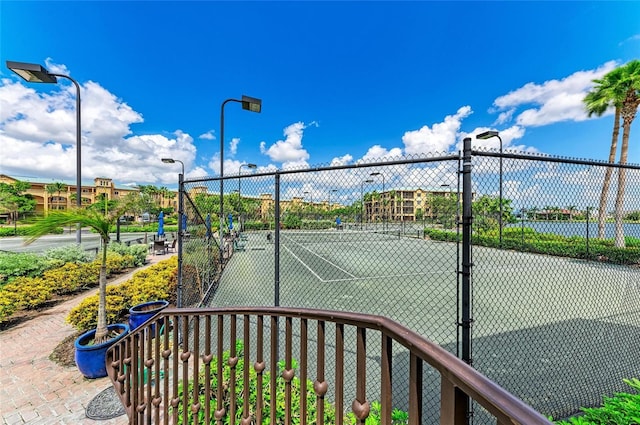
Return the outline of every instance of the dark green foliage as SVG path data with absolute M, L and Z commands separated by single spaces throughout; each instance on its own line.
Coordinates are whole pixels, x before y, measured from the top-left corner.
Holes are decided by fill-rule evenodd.
M 613 398 L 605 397 L 601 407 L 593 408 L 582 408 L 584 415 L 556 422 L 559 425 L 636 425 L 640 424 L 640 379 L 634 378 L 623 381 L 635 390 L 635 394 L 627 393 L 617 393 Z
M 0 288 L 5 284 L 17 277 L 21 276 L 30 277 L 35 277 L 40 275 L 46 270 L 52 266 L 52 263 L 46 258 L 37 254 L 31 253 L 6 253 L 2 252 L 0 255 Z
M 626 248 L 618 248 L 614 246 L 613 240 L 603 240 L 595 238 L 590 238 L 587 245 L 587 238 L 575 236 L 568 237 L 547 233 L 539 233 L 530 228 L 507 227 L 503 229 L 503 235 L 502 248 L 504 249 L 566 257 L 592 260 L 624 265 L 640 264 L 640 238 L 626 237 Z M 472 244 L 496 248 L 500 246 L 499 234 L 497 228 L 483 232 L 473 232 Z M 458 239 L 461 240 L 461 235 L 456 232 L 425 228 L 425 236 L 434 240 L 454 242 Z

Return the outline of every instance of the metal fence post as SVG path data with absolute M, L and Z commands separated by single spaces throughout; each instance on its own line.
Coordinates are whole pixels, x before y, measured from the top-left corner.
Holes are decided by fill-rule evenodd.
M 462 222 L 463 220 L 462 239 L 462 320 L 459 324 L 462 328 L 462 360 L 470 365 L 472 364 L 471 339 L 471 328 L 473 320 L 471 314 L 471 299 L 472 295 L 471 290 L 472 262 L 471 252 L 472 246 L 471 240 L 472 232 L 472 191 L 471 172 L 472 166 L 471 159 L 471 138 L 465 138 L 463 142 L 463 203 L 462 207 L 463 211 Z M 471 406 L 469 402 L 469 397 L 465 395 L 468 408 L 467 418 L 469 419 L 472 415 Z
M 183 304 L 182 295 L 183 290 L 182 285 L 182 276 L 183 254 L 182 250 L 183 248 L 183 234 L 185 230 L 182 225 L 183 224 L 184 204 L 184 184 L 183 180 L 184 176 L 181 172 L 179 175 L 179 194 L 178 217 L 178 240 L 177 244 L 178 250 L 178 265 L 177 288 L 177 307 L 181 308 Z
M 274 253 L 275 264 L 274 291 L 274 306 L 278 307 L 280 304 L 280 231 L 280 173 L 276 170 L 275 177 L 275 195 L 274 218 L 275 222 Z

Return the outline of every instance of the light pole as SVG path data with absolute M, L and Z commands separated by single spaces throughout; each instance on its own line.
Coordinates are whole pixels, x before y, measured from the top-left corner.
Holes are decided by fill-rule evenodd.
M 440 186 L 443 188 L 447 188 L 448 194 L 449 192 L 449 198 L 451 194 L 451 185 L 449 184 L 441 184 Z M 449 210 L 449 203 L 450 199 L 448 199 L 446 204 L 444 205 L 447 205 L 446 211 L 447 213 L 447 218 L 448 220 Z M 447 228 L 448 230 L 448 225 Z
M 387 229 L 386 222 L 385 218 L 386 214 L 384 203 L 385 191 L 385 175 L 379 172 L 373 172 L 369 175 L 373 177 L 376 176 L 381 176 L 382 178 L 382 191 L 381 196 L 382 208 L 383 230 L 384 231 L 388 230 Z
M 160 160 L 164 163 L 172 164 L 177 162 L 181 164 L 181 172 L 179 175 L 178 214 L 178 260 L 177 305 L 178 309 L 182 307 L 182 294 L 183 290 L 182 279 L 182 262 L 183 240 L 183 235 L 186 229 L 183 228 L 183 194 L 184 164 L 182 161 L 169 158 L 163 158 Z
M 487 131 L 477 135 L 476 138 L 477 139 L 485 140 L 494 137 L 498 137 L 500 144 L 499 171 L 499 247 L 502 248 L 503 234 L 503 167 L 503 161 L 502 157 L 503 149 L 503 143 L 498 131 Z
M 363 227 L 364 215 L 364 200 L 363 187 L 365 183 L 371 183 L 374 181 L 371 179 L 370 179 L 363 181 L 361 184 L 361 218 L 360 216 L 361 226 L 360 225 L 361 231 Z
M 249 164 L 241 164 L 238 171 L 238 186 L 239 206 L 239 210 L 240 218 L 239 216 L 240 226 L 240 230 L 242 233 L 243 229 L 242 210 L 241 186 L 241 170 L 244 166 L 250 169 L 256 169 L 258 165 L 251 163 L 247 163 Z
M 76 187 L 76 204 L 79 209 L 82 205 L 81 170 L 81 102 L 80 87 L 76 80 L 67 75 L 51 73 L 46 69 L 40 65 L 36 64 L 11 61 L 6 61 L 7 67 L 26 81 L 28 82 L 47 83 L 57 83 L 57 77 L 65 78 L 71 81 L 75 85 L 76 91 L 76 171 Z M 79 224 L 76 231 L 76 243 L 81 244 L 81 229 Z
M 310 211 L 312 211 L 312 218 L 313 216 L 313 193 L 309 191 L 305 191 L 304 190 L 303 195 L 307 196 L 305 195 L 309 194 L 310 196 Z
M 243 95 L 240 100 L 231 98 L 225 100 L 221 105 L 220 132 L 220 202 L 219 215 L 220 259 L 220 265 L 223 265 L 224 255 L 223 257 L 224 239 L 223 235 L 224 219 L 223 199 L 224 189 L 223 185 L 224 169 L 224 109 L 226 104 L 232 102 L 241 103 L 243 110 L 259 113 L 261 112 L 261 99 L 259 99 Z
M 331 209 L 331 193 L 337 192 L 337 189 L 331 189 L 328 194 L 328 210 L 330 213 Z

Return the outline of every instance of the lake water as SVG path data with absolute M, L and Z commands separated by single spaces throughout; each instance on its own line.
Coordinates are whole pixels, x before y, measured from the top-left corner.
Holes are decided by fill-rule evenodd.
M 550 233 L 565 236 L 578 236 L 587 237 L 587 226 L 586 222 L 565 222 L 543 221 L 525 221 L 523 226 L 531 228 L 540 233 Z M 625 236 L 635 237 L 640 239 L 640 224 L 630 223 L 625 223 L 623 226 Z M 605 238 L 614 238 L 615 232 L 615 223 L 605 223 Z M 598 227 L 597 222 L 589 221 L 589 238 L 597 237 Z M 521 223 L 509 224 L 508 227 L 521 227 Z

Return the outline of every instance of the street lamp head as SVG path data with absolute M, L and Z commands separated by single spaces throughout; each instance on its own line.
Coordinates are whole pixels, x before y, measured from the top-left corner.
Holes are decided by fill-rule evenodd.
M 379 172 L 373 172 L 369 174 L 371 175 L 369 176 L 377 176 L 382 174 Z
M 476 139 L 480 139 L 485 140 L 494 137 L 499 137 L 499 132 L 497 131 L 486 131 L 477 135 L 476 134 Z
M 252 169 L 256 169 L 257 167 L 257 165 L 252 163 L 251 163 L 244 165 L 248 168 Z
M 175 163 L 175 160 L 171 158 L 163 158 L 160 160 L 164 163 Z
M 261 99 L 251 97 L 243 95 L 241 103 L 242 103 L 242 109 L 251 111 L 252 112 L 260 113 L 261 111 Z
M 57 78 L 48 72 L 45 68 L 38 64 L 27 63 L 11 61 L 6 61 L 7 67 L 26 81 L 28 82 L 49 83 L 57 83 Z
M 367 179 L 369 180 L 365 180 L 364 183 L 371 183 L 374 181 L 371 179 Z

